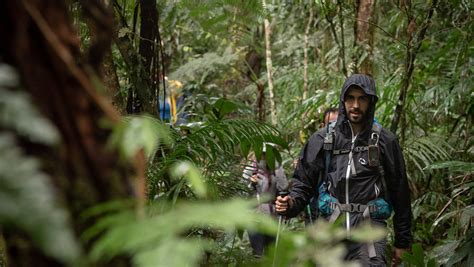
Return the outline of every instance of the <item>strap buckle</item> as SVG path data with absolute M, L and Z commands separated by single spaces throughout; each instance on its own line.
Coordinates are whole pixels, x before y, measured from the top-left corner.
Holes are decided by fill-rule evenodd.
M 357 203 L 351 203 L 347 204 L 339 204 L 341 211 L 348 212 L 356 212 L 360 213 L 364 212 L 364 211 L 367 207 L 367 205 L 365 205 Z

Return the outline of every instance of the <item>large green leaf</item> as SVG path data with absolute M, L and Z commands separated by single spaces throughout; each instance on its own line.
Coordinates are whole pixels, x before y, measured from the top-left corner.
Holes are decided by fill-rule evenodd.
M 201 258 L 206 248 L 206 242 L 202 240 L 198 240 L 188 239 L 186 240 L 173 238 L 169 238 L 157 244 L 156 247 L 141 249 L 134 255 L 133 260 L 134 266 L 147 267 L 153 267 L 158 265 L 163 266 L 198 266 Z
M 218 114 L 216 114 L 219 119 L 221 119 L 228 114 L 239 109 L 239 105 L 236 103 L 232 101 L 224 99 L 225 98 L 219 98 L 214 104 L 214 105 L 218 112 Z
M 448 169 L 452 172 L 473 172 L 474 170 L 474 163 L 472 162 L 452 161 L 444 161 L 442 162 L 438 162 L 431 164 L 425 168 L 428 169 Z
M 167 126 L 158 120 L 149 116 L 129 116 L 131 117 L 126 117 L 116 126 L 108 144 L 118 147 L 121 155 L 129 159 L 133 158 L 139 150 L 143 150 L 148 158 L 152 157 L 160 143 L 167 144 L 171 144 L 170 132 L 168 126 Z
M 138 217 L 132 212 L 124 212 L 104 217 L 92 228 L 107 229 L 94 244 L 91 254 L 92 258 L 98 260 L 124 254 L 132 255 L 133 261 L 139 266 L 148 266 L 152 264 L 156 265 L 166 261 L 165 257 L 170 257 L 172 262 L 180 262 L 176 254 L 160 253 L 169 249 L 167 242 L 174 242 L 184 249 L 190 249 L 190 255 L 194 255 L 191 260 L 193 262 L 200 257 L 196 255 L 202 255 L 203 248 L 202 243 L 184 239 L 182 235 L 185 231 L 197 227 L 211 227 L 230 231 L 235 228 L 258 229 L 268 232 L 276 232 L 276 223 L 270 218 L 253 212 L 255 201 L 232 200 L 219 203 L 178 203 L 173 209 L 145 218 Z M 103 230 L 93 230 L 97 234 Z M 144 254 L 134 254 L 143 250 Z M 153 256 L 151 251 L 159 253 Z
M 417 244 L 413 244 L 411 253 L 406 253 L 402 255 L 402 260 L 408 263 L 413 266 L 420 267 L 425 267 L 425 260 L 424 253 L 423 249 L 420 244 L 416 243 Z

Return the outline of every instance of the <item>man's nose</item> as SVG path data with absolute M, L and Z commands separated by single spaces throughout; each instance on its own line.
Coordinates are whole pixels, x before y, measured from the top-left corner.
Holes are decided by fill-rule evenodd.
M 355 99 L 353 103 L 353 107 L 356 108 L 360 107 L 359 106 L 359 100 L 357 99 Z

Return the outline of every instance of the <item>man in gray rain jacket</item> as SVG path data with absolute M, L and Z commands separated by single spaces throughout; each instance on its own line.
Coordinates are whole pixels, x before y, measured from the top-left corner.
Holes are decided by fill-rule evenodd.
M 394 210 L 393 220 L 395 240 L 392 264 L 398 265 L 402 254 L 409 248 L 412 240 L 411 229 L 411 221 L 412 217 L 409 193 L 404 161 L 400 146 L 394 134 L 386 130 L 374 121 L 375 106 L 378 99 L 374 81 L 369 75 L 355 74 L 347 78 L 341 90 L 338 118 L 332 132 L 328 128 L 322 129 L 311 136 L 301 153 L 299 162 L 295 170 L 289 196 L 276 198 L 276 211 L 291 217 L 299 213 L 307 204 L 315 192 L 319 192 L 318 205 L 319 212 L 330 222 L 343 215 L 345 229 L 349 230 L 365 220 L 369 220 L 374 224 L 386 226 L 386 220 Z M 386 266 L 385 252 L 386 244 L 385 239 L 367 244 L 348 242 L 346 260 L 357 260 L 365 266 Z

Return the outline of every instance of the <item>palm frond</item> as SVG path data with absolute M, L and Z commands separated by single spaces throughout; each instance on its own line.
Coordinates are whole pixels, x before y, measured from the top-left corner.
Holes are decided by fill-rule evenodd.
M 424 136 L 426 137 L 412 138 L 407 141 L 404 150 L 405 161 L 409 167 L 408 170 L 414 170 L 424 176 L 425 175 L 426 167 L 434 162 L 441 161 L 449 159 L 449 152 L 451 148 L 447 142 L 441 138 L 436 136 Z
M 246 186 L 242 179 L 242 168 L 239 163 L 252 150 L 259 159 L 262 149 L 262 143 L 267 142 L 274 143 L 284 149 L 289 148 L 287 143 L 275 128 L 269 125 L 250 120 L 236 119 L 228 119 L 226 120 L 212 120 L 184 127 L 189 132 L 185 135 L 181 135 L 176 131 L 174 145 L 157 158 L 150 169 L 149 181 L 151 196 L 163 192 L 169 197 L 176 198 L 180 192 L 193 196 L 193 192 L 188 190 L 187 186 L 180 181 L 172 182 L 167 179 L 170 166 L 181 160 L 186 160 L 190 161 L 200 168 L 209 186 L 213 187 L 220 197 L 229 197 L 245 190 Z M 279 150 L 273 147 L 268 147 L 275 155 L 274 160 L 281 162 Z M 164 183 L 169 185 L 163 187 Z

